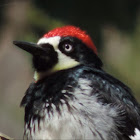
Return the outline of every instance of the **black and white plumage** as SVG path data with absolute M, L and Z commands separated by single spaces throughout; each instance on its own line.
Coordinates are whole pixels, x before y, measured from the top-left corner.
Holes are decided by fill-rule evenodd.
M 93 50 L 86 45 L 83 41 L 78 38 L 66 35 L 68 36 L 54 36 L 47 38 L 41 38 L 37 44 L 38 45 L 15 41 L 14 44 L 33 54 L 33 65 L 35 69 L 35 76 L 36 82 L 31 83 L 20 105 L 25 107 L 25 129 L 24 136 L 30 139 L 71 139 L 116 140 L 128 140 L 136 138 L 136 134 L 140 129 L 140 105 L 133 96 L 131 90 L 124 84 L 108 74 L 102 69 L 102 63 L 100 59 Z M 40 48 L 37 51 L 36 48 Z

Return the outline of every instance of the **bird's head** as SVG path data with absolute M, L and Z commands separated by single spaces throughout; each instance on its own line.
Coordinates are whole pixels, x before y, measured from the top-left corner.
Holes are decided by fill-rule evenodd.
M 102 64 L 101 60 L 98 58 L 97 54 L 97 50 L 89 35 L 84 31 L 77 27 L 73 26 L 66 26 L 58 28 L 57 28 L 45 34 L 37 43 L 38 44 L 20 41 L 14 41 L 15 45 L 32 54 L 33 56 L 33 65 L 35 69 L 35 79 L 36 81 L 44 77 L 45 76 L 58 71 L 66 69 L 72 68 L 79 65 L 86 65 L 92 67 L 101 68 Z

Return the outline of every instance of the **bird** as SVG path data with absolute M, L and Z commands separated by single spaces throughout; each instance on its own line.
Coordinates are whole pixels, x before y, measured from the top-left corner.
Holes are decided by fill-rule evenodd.
M 16 46 L 24 50 L 32 55 L 32 63 L 34 71 L 34 80 L 26 91 L 20 106 L 25 108 L 25 113 L 24 139 L 30 139 L 78 139 L 82 140 L 86 139 L 99 140 L 132 140 L 140 137 L 140 106 L 131 89 L 121 81 L 107 73 L 103 68 L 103 61 L 99 58 L 96 46 L 86 31 L 78 27 L 71 25 L 61 26 L 48 32 L 42 37 L 38 41 L 37 43 L 22 41 L 12 41 Z

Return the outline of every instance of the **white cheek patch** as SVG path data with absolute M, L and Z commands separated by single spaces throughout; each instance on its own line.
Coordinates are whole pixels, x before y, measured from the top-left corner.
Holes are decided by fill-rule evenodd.
M 35 72 L 34 77 L 35 81 L 39 81 L 37 80 L 41 79 L 47 75 L 51 73 L 52 73 L 62 70 L 71 68 L 76 66 L 80 64 L 79 62 L 64 54 L 59 50 L 58 46 L 60 42 L 61 37 L 60 36 L 56 36 L 54 37 L 46 38 L 44 37 L 40 39 L 37 43 L 39 45 L 48 43 L 53 46 L 58 55 L 58 63 L 51 69 L 47 71 L 43 72 Z
M 69 57 L 64 54 L 59 50 L 56 50 L 58 54 L 58 62 L 53 68 L 48 71 L 44 72 L 36 72 L 35 70 L 34 77 L 34 78 L 36 82 L 44 77 L 45 77 L 45 76 L 58 71 L 67 69 L 72 68 L 80 64 L 79 62 Z
M 64 54 L 59 50 L 56 50 L 58 54 L 58 63 L 53 67 L 52 71 L 57 71 L 71 68 L 76 66 L 79 65 L 79 62 Z
M 52 69 L 52 71 L 57 71 L 65 69 L 71 68 L 75 66 L 79 65 L 79 62 L 75 61 L 75 60 L 68 56 L 67 56 L 61 52 L 58 48 L 58 46 L 60 42 L 61 37 L 60 36 L 56 36 L 54 37 L 46 38 L 44 37 L 39 40 L 37 44 L 39 45 L 42 44 L 48 43 L 53 46 L 55 50 L 58 54 L 58 62 Z
M 54 47 L 54 49 L 57 49 L 60 41 L 60 36 L 56 36 L 54 37 L 46 38 L 44 37 L 40 39 L 37 43 L 38 45 L 43 44 L 44 44 L 48 43 Z

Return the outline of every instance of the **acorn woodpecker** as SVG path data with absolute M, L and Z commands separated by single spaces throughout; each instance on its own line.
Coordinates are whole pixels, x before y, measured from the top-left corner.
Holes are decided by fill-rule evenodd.
M 24 138 L 31 139 L 73 139 L 112 140 L 128 140 L 137 138 L 140 128 L 140 106 L 134 97 L 129 87 L 107 73 L 102 68 L 102 62 L 97 54 L 97 50 L 89 35 L 84 31 L 77 27 L 73 26 L 63 26 L 55 29 L 47 33 L 36 43 L 32 43 L 21 41 L 13 41 L 15 45 L 28 52 L 33 55 L 33 65 L 35 72 L 34 76 L 35 82 L 31 83 L 24 96 L 21 102 L 21 106 L 25 108 L 25 123 Z

